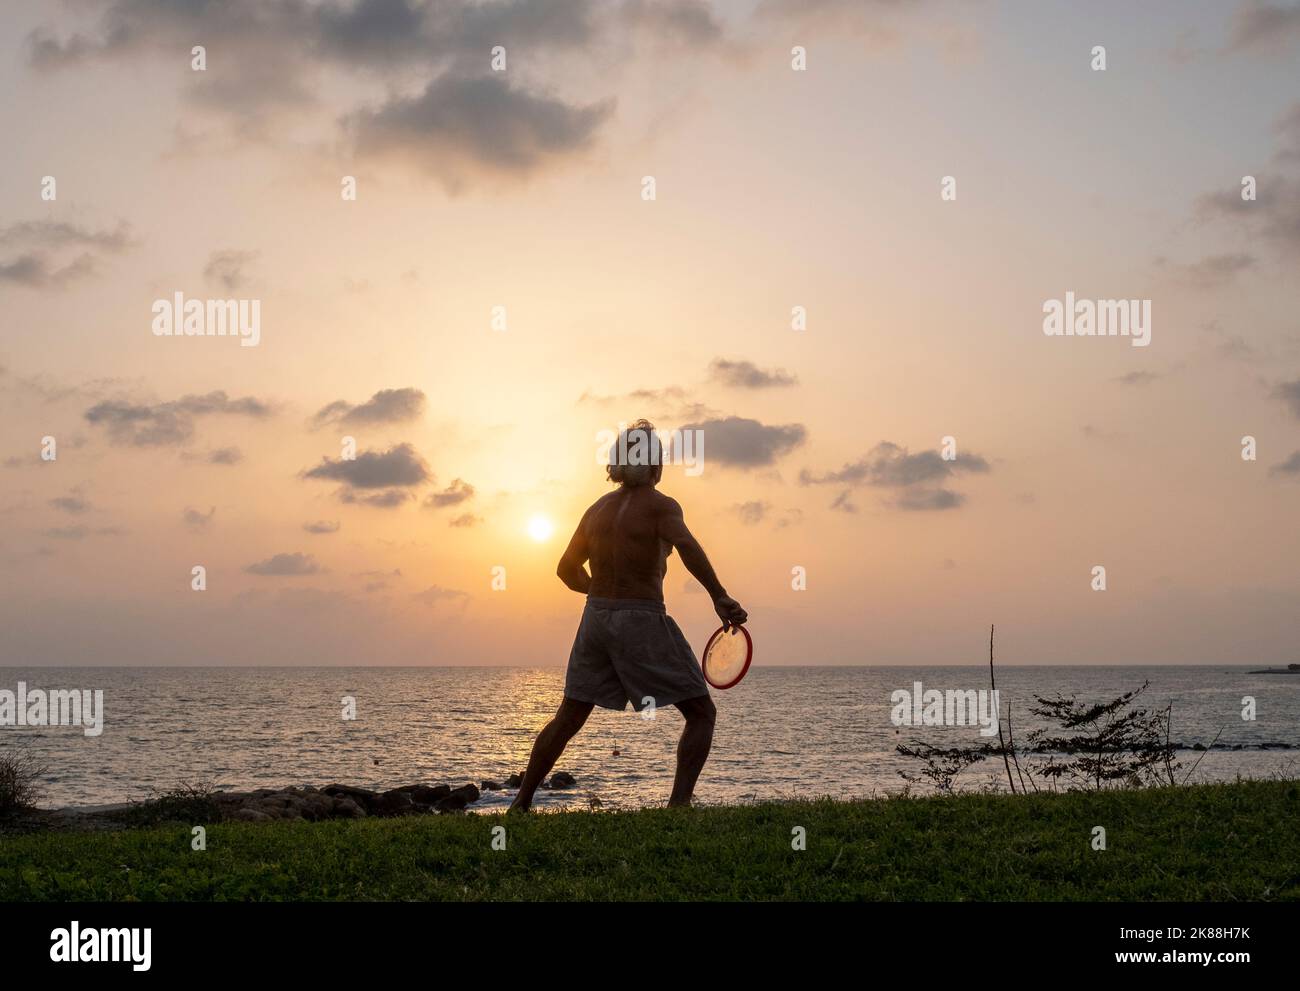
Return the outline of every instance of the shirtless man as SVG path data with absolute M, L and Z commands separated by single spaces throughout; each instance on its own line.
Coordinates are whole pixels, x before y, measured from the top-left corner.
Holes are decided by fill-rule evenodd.
M 528 811 L 537 789 L 596 705 L 622 711 L 630 700 L 635 709 L 676 705 L 686 720 L 677 751 L 677 768 L 669 806 L 689 806 L 697 780 L 710 752 L 716 713 L 696 656 L 675 622 L 665 612 L 662 587 L 669 555 L 675 547 L 687 569 L 708 592 L 724 625 L 742 625 L 748 618 L 740 604 L 727 595 L 701 547 L 687 528 L 679 502 L 655 490 L 663 469 L 653 425 L 641 419 L 626 429 L 611 451 L 608 477 L 620 487 L 599 499 L 584 514 L 556 570 L 566 586 L 588 597 L 569 660 L 562 703 L 554 717 L 539 734 L 511 811 Z M 639 450 L 644 456 L 626 456 Z

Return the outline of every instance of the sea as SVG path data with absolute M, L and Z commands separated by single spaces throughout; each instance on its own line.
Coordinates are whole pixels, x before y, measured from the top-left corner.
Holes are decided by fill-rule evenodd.
M 0 668 L 0 692 L 69 689 L 103 693 L 102 731 L 93 736 L 76 726 L 0 726 L 0 753 L 21 747 L 43 763 L 42 807 L 87 806 L 141 800 L 176 787 L 197 785 L 232 790 L 341 783 L 381 790 L 407 784 L 502 782 L 525 767 L 534 736 L 558 706 L 562 692 L 564 668 L 360 667 L 183 667 Z M 713 751 L 696 790 L 697 802 L 715 804 L 822 797 L 853 798 L 932 790 L 928 784 L 909 785 L 899 771 L 919 772 L 920 764 L 895 748 L 917 741 L 948 747 L 987 742 L 978 725 L 908 725 L 918 708 L 898 703 L 919 691 L 960 692 L 989 689 L 988 667 L 806 667 L 754 667 L 737 687 L 713 693 L 718 712 Z M 1169 708 L 1181 782 L 1300 777 L 1300 675 L 1250 673 L 1248 667 L 1206 666 L 1009 666 L 996 669 L 1003 728 L 1008 707 L 1017 741 L 1043 722 L 1030 712 L 1037 697 L 1073 696 L 1097 704 L 1148 684 L 1136 703 L 1151 710 Z M 539 792 L 539 808 L 636 808 L 664 804 L 671 788 L 681 716 L 671 707 L 640 715 L 630 708 L 622 712 L 597 709 L 555 767 L 577 778 L 573 789 Z M 965 770 L 954 783 L 960 789 L 1006 788 L 1002 762 L 988 761 Z M 500 811 L 514 792 L 486 791 L 474 810 Z

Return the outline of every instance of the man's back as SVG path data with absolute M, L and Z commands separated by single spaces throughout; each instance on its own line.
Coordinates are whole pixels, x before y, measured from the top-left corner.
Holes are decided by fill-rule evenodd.
M 590 594 L 597 597 L 642 599 L 663 601 L 662 585 L 672 547 L 661 531 L 660 520 L 678 506 L 674 500 L 661 494 L 652 486 L 620 487 L 597 501 L 585 514 L 581 527 L 586 540 L 591 572 Z

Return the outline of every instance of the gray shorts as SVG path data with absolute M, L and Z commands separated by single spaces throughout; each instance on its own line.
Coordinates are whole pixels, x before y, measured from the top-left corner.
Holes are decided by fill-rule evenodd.
M 657 708 L 709 694 L 701 667 L 684 635 L 660 601 L 588 597 L 569 660 L 564 693 L 566 697 L 622 711 L 629 701 L 638 712 L 652 704 Z

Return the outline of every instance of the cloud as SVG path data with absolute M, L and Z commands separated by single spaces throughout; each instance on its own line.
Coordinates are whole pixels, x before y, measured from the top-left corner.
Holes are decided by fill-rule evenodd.
M 439 509 L 457 505 L 472 498 L 475 492 L 473 486 L 457 478 L 447 488 L 440 492 L 431 493 L 424 498 L 423 505 L 427 508 Z
M 182 459 L 188 462 L 200 462 L 213 465 L 232 466 L 242 462 L 243 458 L 242 451 L 236 447 L 223 447 L 210 450 L 202 454 L 185 452 L 181 454 Z
M 483 522 L 482 518 L 476 516 L 472 513 L 464 513 L 449 520 L 448 526 L 455 528 L 469 528 L 477 525 Z
M 215 507 L 211 507 L 207 513 L 187 507 L 183 510 L 182 519 L 186 526 L 195 531 L 203 531 L 208 528 L 215 515 Z
M 84 412 L 84 419 L 94 425 L 104 427 L 112 444 L 140 447 L 182 445 L 190 440 L 194 432 L 196 418 L 214 415 L 233 415 L 262 420 L 271 414 L 271 406 L 252 397 L 232 399 L 223 391 L 218 390 L 202 395 L 187 395 L 178 400 L 150 405 L 117 400 L 108 400 L 96 404 Z
M 545 2 L 462 0 L 225 0 L 219 4 L 186 0 L 115 0 L 99 4 L 99 22 L 65 34 L 40 26 L 26 39 L 30 63 L 49 72 L 91 60 L 131 65 L 146 57 L 173 59 L 197 42 L 206 45 L 210 71 L 190 73 L 185 92 L 190 104 L 207 112 L 238 141 L 284 141 L 293 127 L 324 121 L 340 122 L 362 140 L 362 151 L 405 156 L 455 187 L 485 170 L 522 175 L 585 143 L 596 126 L 608 116 L 612 100 L 579 109 L 551 96 L 506 86 L 500 76 L 473 79 L 469 73 L 482 72 L 495 44 L 545 72 L 553 54 L 570 52 L 583 64 L 587 53 L 620 36 L 657 32 L 666 37 L 703 39 L 708 25 L 693 4 L 680 1 L 618 16 L 594 0 L 549 0 Z M 336 84 L 339 69 L 384 84 L 393 97 L 378 109 L 339 107 L 340 94 L 360 89 Z M 413 79 L 428 82 L 422 95 L 400 95 Z M 508 95 L 494 100 L 497 87 Z
M 755 525 L 762 522 L 770 510 L 770 505 L 763 501 L 755 500 L 733 505 L 730 510 L 746 525 Z
M 1222 288 L 1235 280 L 1238 275 L 1255 267 L 1257 260 L 1255 256 L 1244 252 L 1234 252 L 1205 257 L 1194 263 L 1172 263 L 1163 258 L 1156 258 L 1156 266 L 1170 272 L 1177 281 L 1193 288 L 1206 290 Z
M 775 23 L 787 29 L 795 27 L 810 34 L 840 38 L 846 36 L 858 37 L 875 46 L 892 45 L 900 39 L 902 26 L 898 19 L 908 17 L 921 3 L 901 3 L 896 0 L 761 0 L 756 9 L 756 18 L 759 23 Z
M 341 524 L 337 521 L 323 521 L 304 522 L 303 529 L 307 532 L 313 534 L 332 534 L 339 531 Z
M 535 95 L 513 86 L 499 74 L 469 78 L 444 75 L 432 80 L 417 97 L 395 97 L 381 107 L 354 112 L 345 122 L 359 156 L 397 160 L 441 181 L 448 192 L 457 193 L 482 176 L 522 180 L 555 162 L 579 154 L 592 146 L 596 130 L 612 115 L 614 103 L 610 100 L 579 107 L 547 95 Z
M 313 104 L 312 84 L 317 71 L 310 53 L 315 15 L 319 8 L 293 0 L 227 0 L 218 4 L 187 0 L 116 0 L 97 4 L 101 12 L 96 26 L 60 37 L 48 28 L 39 27 L 27 37 L 28 58 L 35 69 L 54 72 L 91 61 L 135 65 L 147 57 L 172 58 L 179 52 L 188 61 L 191 45 L 203 44 L 208 51 L 209 71 L 190 73 L 185 93 L 192 105 L 223 115 L 233 123 L 233 132 L 244 138 L 265 138 L 277 111 L 300 110 Z
M 396 160 L 436 178 L 454 192 L 484 180 L 522 180 L 573 159 L 592 144 L 614 111 L 615 101 L 607 91 L 571 103 L 548 87 L 554 81 L 573 79 L 585 95 L 604 78 L 615 84 L 625 76 L 607 65 L 630 62 L 644 46 L 657 46 L 647 58 L 662 63 L 664 45 L 693 55 L 727 46 L 721 21 L 703 0 L 221 0 L 82 0 L 29 33 L 25 43 L 30 66 L 49 73 L 93 62 L 134 70 L 146 59 L 173 65 L 197 43 L 206 46 L 208 71 L 183 73 L 184 125 L 175 127 L 181 148 L 228 149 L 234 143 L 254 142 L 296 147 L 300 131 L 336 127 L 353 145 L 332 141 L 348 155 Z M 506 48 L 510 73 L 485 73 L 496 45 Z M 386 102 L 366 106 L 361 94 L 386 92 Z
M 1286 461 L 1274 466 L 1269 470 L 1273 474 L 1280 474 L 1300 476 L 1300 450 L 1296 450 Z
M 829 508 L 834 511 L 844 512 L 850 514 L 856 514 L 858 511 L 858 507 L 851 499 L 852 493 L 852 489 L 844 489 L 832 502 Z
M 831 508 L 856 513 L 856 507 L 850 500 L 851 488 L 862 485 L 901 490 L 891 503 L 895 508 L 912 511 L 929 511 L 955 508 L 964 502 L 964 495 L 945 488 L 940 484 L 959 473 L 983 474 L 991 470 L 985 457 L 973 453 L 959 454 L 952 460 L 946 460 L 938 451 L 927 450 L 912 454 L 904 447 L 884 440 L 865 456 L 836 470 L 815 474 L 805 469 L 799 474 L 800 485 L 841 485 L 848 486 L 833 502 Z
M 92 230 L 66 222 L 43 220 L 19 222 L 0 228 L 0 245 L 21 245 L 45 249 L 72 247 L 117 254 L 133 245 L 129 225 L 121 220 L 113 230 Z
M 908 511 L 938 511 L 956 508 L 964 503 L 965 495 L 941 488 L 934 489 L 910 489 L 903 492 L 894 503 L 897 508 Z
M 1083 424 L 1080 429 L 1084 436 L 1093 439 L 1109 443 L 1124 438 L 1126 434 L 1089 424 Z
M 243 460 L 242 452 L 237 447 L 226 447 L 211 450 L 207 457 L 208 463 L 218 465 L 234 465 Z
M 1273 397 L 1281 400 L 1286 404 L 1293 416 L 1300 420 L 1300 378 L 1296 380 L 1280 384 L 1273 391 Z
M 1230 37 L 1225 50 L 1232 52 L 1260 52 L 1272 54 L 1283 54 L 1300 41 L 1300 5 L 1262 2 L 1258 0 L 1245 0 L 1238 8 L 1232 20 Z
M 958 472 L 985 473 L 991 468 L 982 456 L 975 454 L 959 454 L 952 460 L 945 460 L 938 451 L 926 450 L 912 455 L 905 447 L 884 440 L 858 461 L 844 465 L 841 469 L 817 475 L 805 470 L 800 473 L 800 485 L 830 484 L 867 485 L 889 487 L 902 487 L 939 481 L 950 477 Z
M 488 54 L 494 45 L 517 46 L 533 51 L 583 47 L 597 31 L 596 6 L 589 0 L 550 0 L 541 4 L 508 0 L 491 4 L 453 0 L 423 4 L 408 0 L 362 0 L 346 8 L 332 3 L 320 8 L 318 19 L 319 46 L 324 53 L 350 63 L 376 65 Z
M 53 528 L 42 531 L 42 535 L 48 538 L 63 540 L 73 540 L 78 541 L 90 536 L 121 536 L 126 534 L 126 530 L 116 527 L 89 528 L 81 525 Z
M 204 278 L 227 291 L 236 291 L 246 285 L 248 281 L 247 269 L 258 256 L 258 251 L 224 250 L 212 253 L 204 270 Z
M 1282 161 L 1293 161 L 1300 160 L 1300 101 L 1295 101 L 1274 122 L 1274 130 L 1279 136 L 1279 147 L 1275 156 Z
M 619 19 L 627 26 L 656 40 L 693 48 L 706 48 L 722 42 L 724 33 L 709 4 L 698 0 L 624 0 L 617 9 Z
M 1300 153 L 1300 101 L 1296 101 L 1278 118 L 1274 128 L 1279 137 L 1278 146 L 1273 156 L 1274 167 L 1257 170 L 1254 174 L 1256 181 L 1256 200 L 1243 200 L 1240 188 L 1221 189 L 1200 196 L 1195 202 L 1195 214 L 1200 219 L 1236 223 L 1252 241 L 1261 240 L 1281 250 L 1289 260 L 1300 254 Z
M 1139 387 L 1147 385 L 1159 379 L 1161 375 L 1149 371 L 1141 370 L 1137 370 L 1117 377 L 1115 381 L 1123 385 Z
M 1197 202 L 1197 213 L 1203 218 L 1220 218 L 1238 223 L 1250 235 L 1257 235 L 1289 253 L 1300 252 L 1300 178 L 1261 172 L 1257 177 L 1258 199 L 1254 201 L 1242 200 L 1239 192 L 1232 190 L 1214 192 L 1201 196 Z
M 412 599 L 427 606 L 434 607 L 440 602 L 446 601 L 467 600 L 469 596 L 463 591 L 445 588 L 437 585 L 433 585 L 420 592 L 413 594 Z
M 745 469 L 773 464 L 781 457 L 802 444 L 806 438 L 806 429 L 802 424 L 765 425 L 756 420 L 734 416 L 684 425 L 681 432 L 701 430 L 704 438 L 703 454 L 705 461 Z
M 411 493 L 398 489 L 389 489 L 378 492 L 368 493 L 359 493 L 352 489 L 344 489 L 339 492 L 338 497 L 340 501 L 346 504 L 353 504 L 366 505 L 379 508 L 395 508 L 412 499 Z
M 303 478 L 340 481 L 352 489 L 400 489 L 418 486 L 432 480 L 426 463 L 409 443 L 400 443 L 383 452 L 363 451 L 353 460 L 323 458 L 319 465 L 303 473 Z
M 79 494 L 74 493 L 67 496 L 54 498 L 49 501 L 50 506 L 62 512 L 77 515 L 87 512 L 90 508 L 90 504 Z
M 766 372 L 747 360 L 729 360 L 716 357 L 710 365 L 710 376 L 715 381 L 731 387 L 749 389 L 763 389 L 773 387 L 791 386 L 797 383 L 796 377 L 781 369 Z
M 666 404 L 674 404 L 684 402 L 690 394 L 684 389 L 677 386 L 670 386 L 662 389 L 637 389 L 619 396 L 600 395 L 587 390 L 578 399 L 579 404 L 607 405 L 616 403 L 628 405 L 650 405 L 662 410 Z
M 380 424 L 406 422 L 416 419 L 423 413 L 426 401 L 425 394 L 419 389 L 406 387 L 402 388 L 380 390 L 365 402 L 354 406 L 343 400 L 337 400 L 320 409 L 313 417 L 311 423 L 316 428 L 331 424 L 340 424 L 348 426 L 367 426 Z
M 65 222 L 40 220 L 15 223 L 0 229 L 0 247 L 16 253 L 0 261 L 0 282 L 33 289 L 60 289 L 95 274 L 103 256 L 120 253 L 133 245 L 129 225 L 121 221 L 113 230 L 92 230 Z
M 96 270 L 95 258 L 88 254 L 83 254 L 73 261 L 63 266 L 54 266 L 45 255 L 27 252 L 8 261 L 0 261 L 0 283 L 8 283 L 32 289 L 61 288 L 94 274 Z
M 265 560 L 248 565 L 244 570 L 248 573 L 263 576 L 302 576 L 320 573 L 321 569 L 312 555 L 300 553 L 279 553 Z
M 622 21 L 600 20 L 605 8 L 591 0 L 548 0 L 543 4 L 520 0 L 436 0 L 328 0 L 306 3 L 296 0 L 224 0 L 218 4 L 194 0 L 115 0 L 99 4 L 103 12 L 91 32 L 77 32 L 61 39 L 48 29 L 35 30 L 28 38 L 29 58 L 45 69 L 96 58 L 123 58 L 150 52 L 163 53 L 198 37 L 229 55 L 239 54 L 258 40 L 286 49 L 286 58 L 299 51 L 314 61 L 331 61 L 344 66 L 378 72 L 393 67 L 446 63 L 462 57 L 486 56 L 493 45 L 517 46 L 535 52 L 585 48 L 598 32 L 618 26 Z M 664 5 L 664 13 L 654 21 L 665 31 L 681 32 L 693 4 L 679 2 Z
M 384 590 L 392 586 L 390 579 L 402 577 L 401 569 L 393 569 L 388 572 L 371 570 L 360 573 L 360 577 L 371 579 L 363 584 L 363 591 L 368 594 Z

